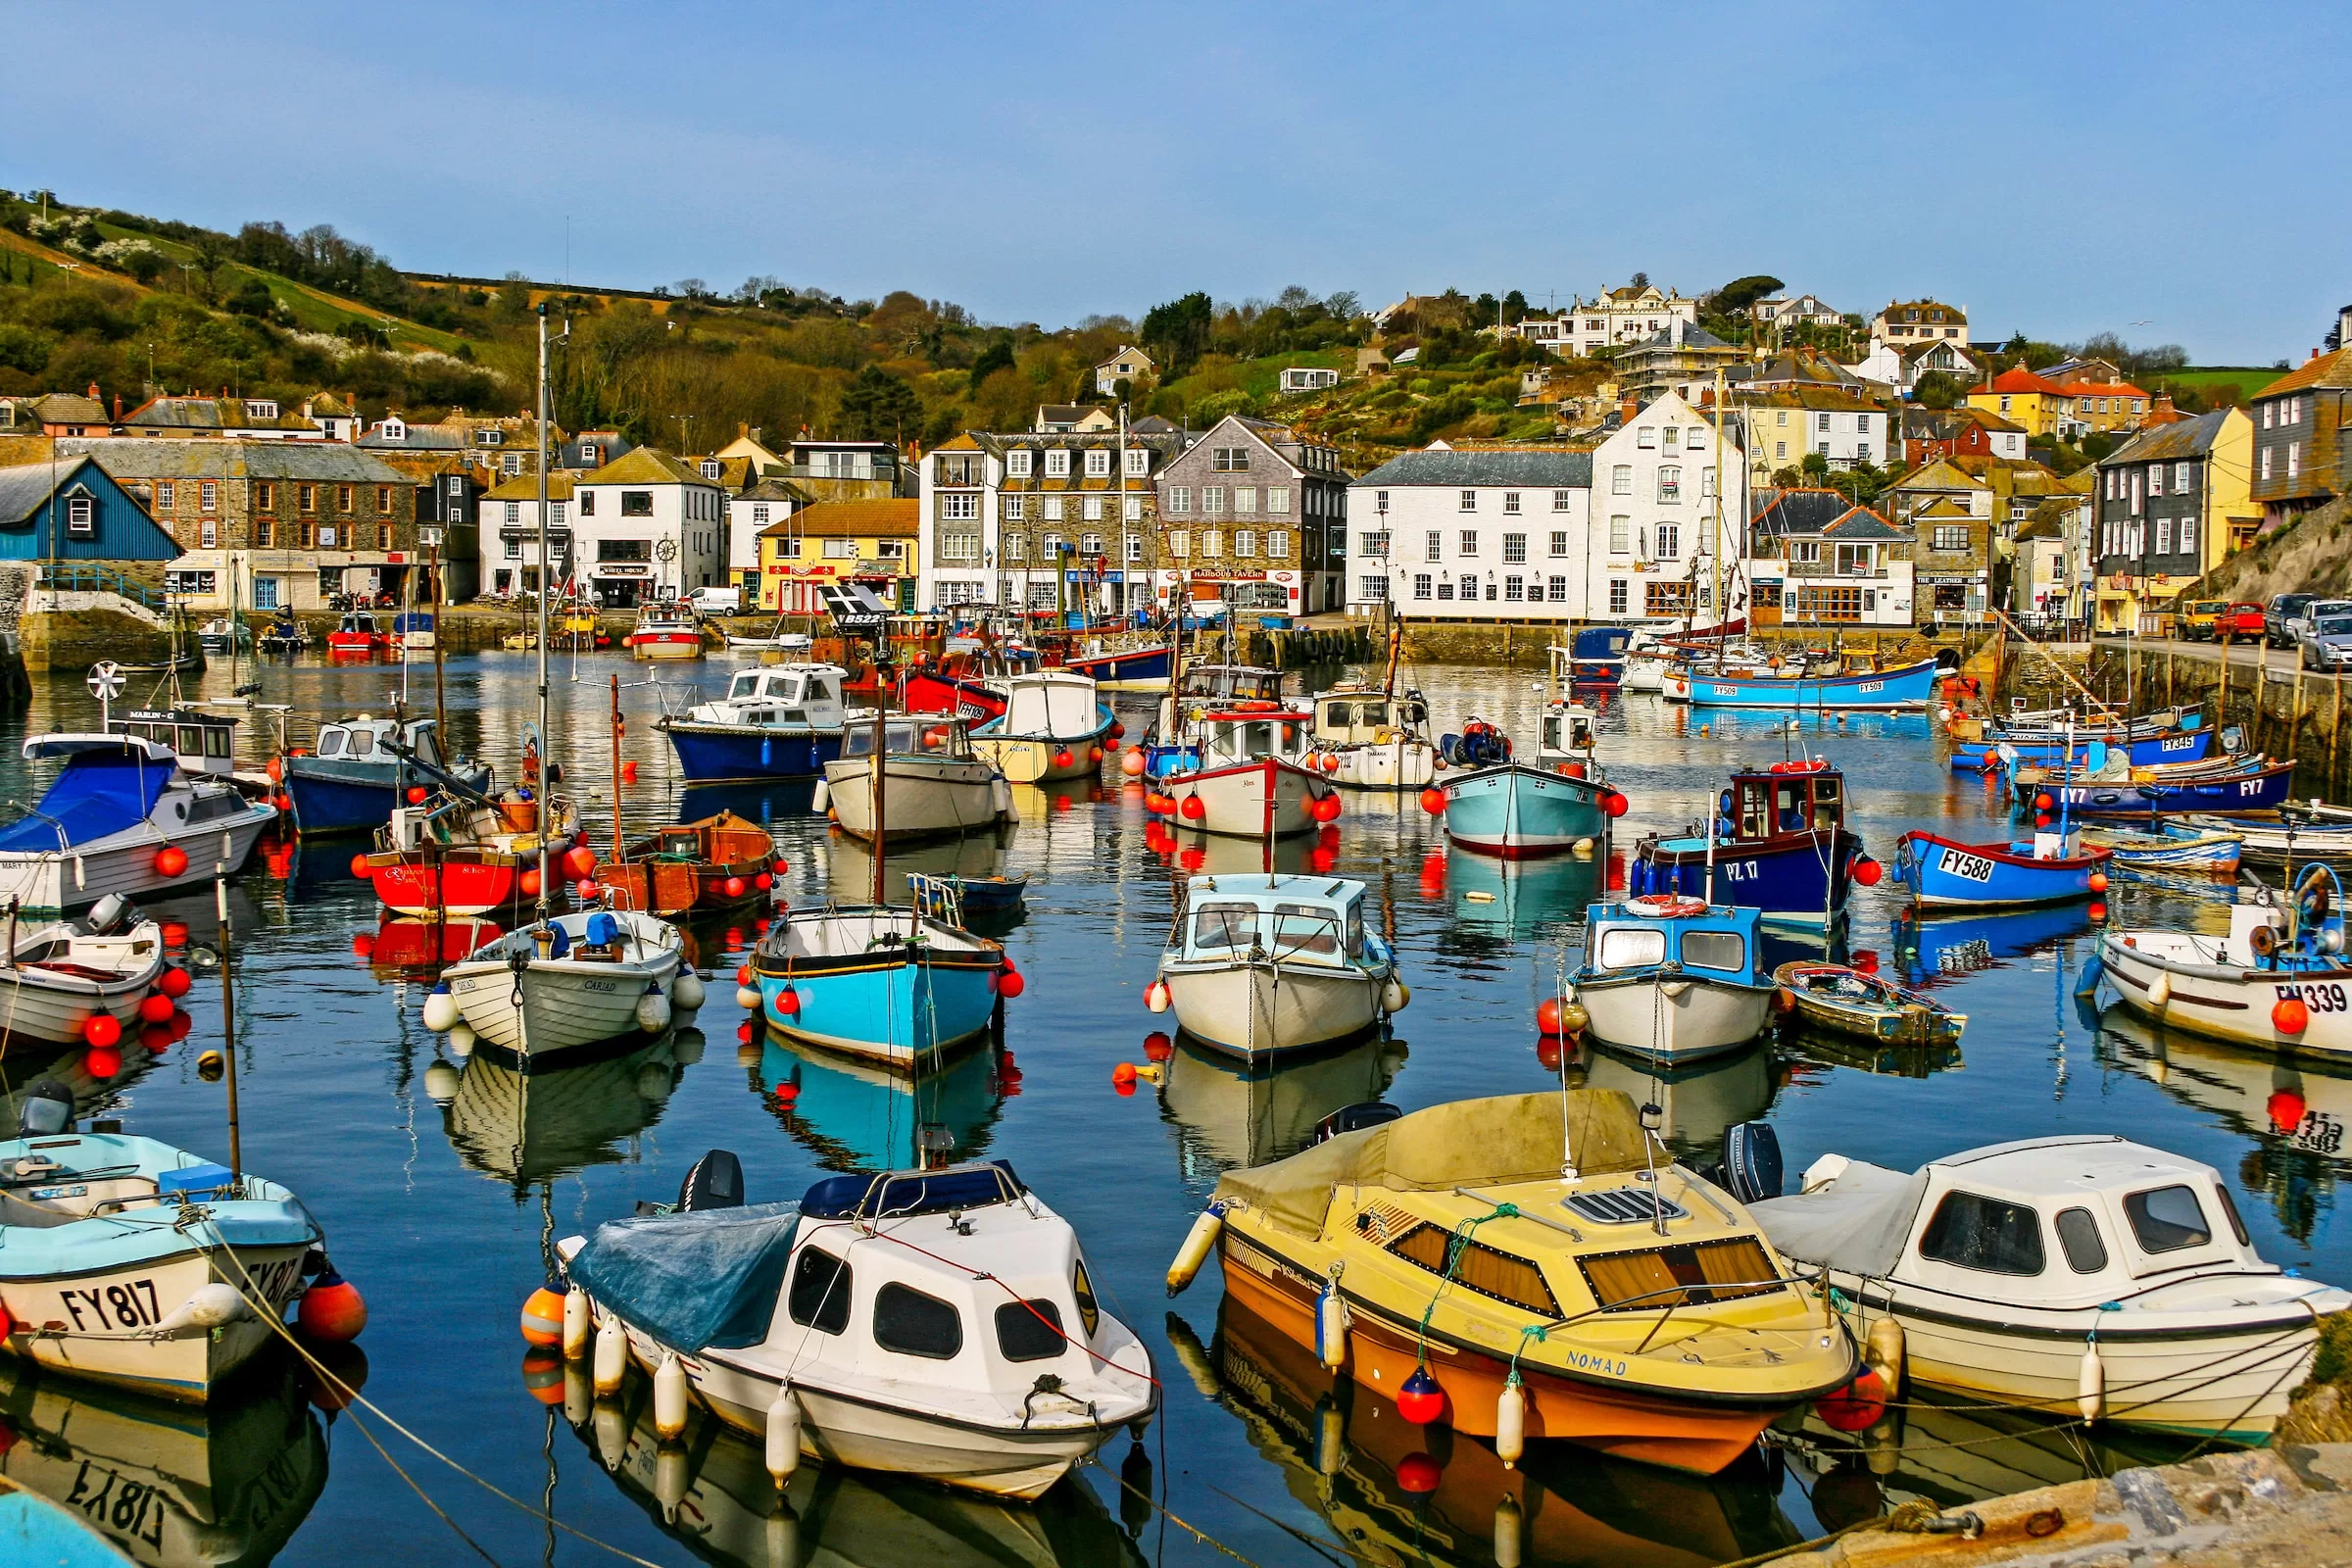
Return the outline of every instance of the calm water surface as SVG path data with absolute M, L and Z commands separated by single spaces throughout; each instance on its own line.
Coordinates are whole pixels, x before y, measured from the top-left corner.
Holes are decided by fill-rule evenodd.
M 1252 1563 L 1494 1561 L 1498 1527 L 1530 1563 L 1711 1564 L 1808 1537 L 1914 1495 L 1942 1504 L 2178 1452 L 2157 1439 L 2019 1433 L 1958 1411 L 1914 1411 L 1896 1452 L 1865 1451 L 1814 1420 L 1724 1476 L 1703 1481 L 1554 1447 L 1507 1473 L 1481 1443 L 1414 1432 L 1375 1397 L 1334 1394 L 1310 1356 L 1221 1306 L 1213 1267 L 1169 1310 L 1160 1275 L 1221 1169 L 1292 1151 L 1325 1111 L 1375 1096 L 1406 1107 L 1548 1085 L 1531 1009 L 1581 935 L 1582 906 L 1642 830 L 1691 821 L 1733 761 L 1770 762 L 1798 743 L 1846 769 L 1859 832 L 1882 857 L 1913 826 L 1993 836 L 2000 807 L 1982 779 L 1951 775 L 1924 718 L 1871 716 L 1784 737 L 1757 718 L 1712 724 L 1637 697 L 1604 712 L 1601 760 L 1633 803 L 1614 859 L 1512 868 L 1452 854 L 1415 803 L 1349 795 L 1334 870 L 1372 884 L 1414 992 L 1395 1038 L 1255 1080 L 1180 1051 L 1164 1082 L 1120 1097 L 1109 1078 L 1157 1023 L 1142 1006 L 1183 871 L 1147 848 L 1139 801 L 1024 794 L 1010 839 L 892 857 L 891 868 L 1028 871 L 1028 911 L 1004 938 L 1030 984 L 1008 1010 L 1009 1073 L 978 1055 L 925 1090 L 926 1117 L 949 1124 L 962 1155 L 1004 1156 L 1080 1230 L 1114 1310 L 1144 1333 L 1167 1390 L 1165 1414 L 1138 1449 L 1123 1437 L 1037 1509 L 1008 1509 L 805 1465 L 778 1514 L 756 1446 L 697 1425 L 682 1451 L 658 1452 L 643 1386 L 572 1426 L 560 1377 L 528 1373 L 515 1322 L 552 1241 L 674 1193 L 687 1166 L 714 1146 L 742 1155 L 756 1200 L 794 1197 L 821 1173 L 907 1159 L 913 1119 L 903 1088 L 768 1043 L 744 1044 L 723 979 L 695 1033 L 531 1082 L 445 1054 L 417 1020 L 426 986 L 354 951 L 378 914 L 341 841 L 257 862 L 233 894 L 245 1162 L 298 1190 L 327 1224 L 335 1262 L 368 1297 L 367 1397 L 479 1479 L 561 1519 L 554 1531 L 360 1411 L 324 1419 L 288 1370 L 267 1366 L 236 1397 L 195 1414 L 0 1371 L 0 1470 L 84 1510 L 147 1561 L 447 1563 L 475 1555 L 387 1463 L 386 1453 L 496 1562 L 613 1562 L 598 1542 L 648 1561 L 909 1565 L 1231 1561 L 1120 1493 L 1119 1472 Z M 1906 1168 L 1958 1147 L 2056 1132 L 2120 1131 L 2220 1167 L 2267 1256 L 2343 1282 L 2352 1270 L 2334 1201 L 2352 1083 L 2082 1012 L 2071 994 L 2089 927 L 2079 909 L 1912 926 L 1886 888 L 1857 893 L 1848 946 L 1933 981 L 1971 1020 L 1962 1049 L 1937 1061 L 1811 1047 L 1762 1050 L 1662 1082 L 1606 1054 L 1564 1065 L 1570 1077 L 1659 1102 L 1679 1151 L 1708 1153 L 1729 1122 L 1769 1117 L 1795 1172 L 1827 1151 Z M 807 790 L 682 795 L 643 666 L 588 655 L 555 665 L 556 750 L 610 822 L 609 676 L 619 674 L 638 782 L 621 793 L 630 828 L 729 807 L 773 821 L 795 902 L 863 899 L 871 861 L 807 812 Z M 219 984 L 204 979 L 187 1000 L 196 1034 L 94 1095 L 136 1130 L 215 1156 L 225 1152 L 223 1093 L 193 1066 L 220 1030 Z M 512 774 L 533 703 L 530 655 L 454 658 L 446 670 L 450 740 Z M 299 742 L 318 719 L 392 708 L 398 668 L 266 668 L 260 701 L 289 707 Z M 1410 672 L 1448 727 L 1473 709 L 1529 738 L 1542 695 L 1524 674 L 1427 666 Z M 2131 884 L 2110 895 L 2115 920 L 2225 928 L 2215 895 Z M 87 694 L 68 680 L 39 691 L 24 730 L 93 727 Z M 753 931 L 699 931 L 704 963 L 730 972 Z M 1399 1463 L 1425 1445 L 1443 1467 L 1434 1492 L 1399 1485 Z M 730 672 L 718 660 L 663 680 L 672 705 Z M 1210 841 L 1203 868 L 1258 869 L 1256 846 Z M 38 791 L 9 732 L 2 792 L 21 801 Z M 160 908 L 210 931 L 209 897 Z M 0 1068 L 15 1089 L 47 1064 L 24 1059 Z M 408 695 L 429 709 L 429 669 Z

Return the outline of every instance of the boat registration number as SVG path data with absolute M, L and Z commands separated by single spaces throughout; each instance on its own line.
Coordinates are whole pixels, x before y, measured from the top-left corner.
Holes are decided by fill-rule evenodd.
M 1945 850 L 1939 868 L 1953 877 L 1982 884 L 1989 882 L 1995 863 L 1985 857 Z
M 34 1189 L 29 1196 L 33 1200 L 46 1200 L 86 1196 L 89 1190 L 86 1184 Z
M 2351 1010 L 2345 987 L 2340 983 L 2324 983 L 2302 984 L 2278 984 L 2274 987 L 2278 1000 L 2300 999 L 2311 1012 L 2342 1013 Z
M 1873 695 L 1883 693 L 1886 684 L 1883 681 L 1862 682 L 1857 688 L 1858 693 L 1864 695 Z
M 2344 1129 L 2341 1121 L 2323 1112 L 2308 1111 L 2290 1135 L 2290 1140 L 2296 1147 L 2329 1155 L 2339 1154 L 2343 1151 Z
M 76 1331 L 102 1330 L 132 1330 L 154 1326 L 162 1320 L 156 1290 L 152 1279 L 140 1279 L 128 1282 L 85 1289 L 69 1287 L 60 1289 L 61 1300 Z
M 84 1513 L 94 1526 L 110 1534 L 136 1540 L 160 1550 L 169 1514 L 163 1489 L 124 1476 L 122 1472 L 82 1459 L 65 1505 Z

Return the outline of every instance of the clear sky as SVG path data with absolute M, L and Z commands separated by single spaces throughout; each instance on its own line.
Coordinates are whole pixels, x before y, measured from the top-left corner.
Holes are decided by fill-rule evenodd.
M 1852 312 L 1926 293 L 1967 307 L 1978 334 L 2181 342 L 2200 365 L 2302 361 L 2352 295 L 2352 174 L 2343 158 L 2352 6 L 1833 4 L 1626 6 L 1080 6 L 319 5 L 13 8 L 11 108 L 0 183 L 232 229 L 248 220 L 331 223 L 409 269 L 644 287 L 696 275 L 725 289 L 758 272 L 860 298 L 902 287 L 962 304 L 983 319 L 1059 324 L 1096 313 L 1132 315 L 1193 288 L 1239 300 L 1298 283 L 1381 304 L 1407 291 L 1522 289 L 1538 305 L 1621 282 L 1636 269 L 1691 293 L 1760 270 Z

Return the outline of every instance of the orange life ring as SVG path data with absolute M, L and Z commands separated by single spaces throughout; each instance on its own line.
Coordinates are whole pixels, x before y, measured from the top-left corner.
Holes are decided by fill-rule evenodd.
M 1690 918 L 1706 914 L 1709 906 L 1704 900 L 1678 895 L 1649 895 L 1627 900 L 1626 906 L 1629 910 L 1646 917 L 1665 919 Z
M 1829 766 L 1825 759 L 1802 760 L 1786 760 L 1770 764 L 1768 771 L 1774 774 L 1799 774 L 1823 771 Z

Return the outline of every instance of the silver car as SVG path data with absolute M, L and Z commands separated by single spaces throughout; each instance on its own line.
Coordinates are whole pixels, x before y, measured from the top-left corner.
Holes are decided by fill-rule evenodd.
M 2327 671 L 2352 669 L 2352 601 L 2333 601 L 2309 607 L 2302 618 L 2297 638 L 2302 667 L 2308 669 Z

